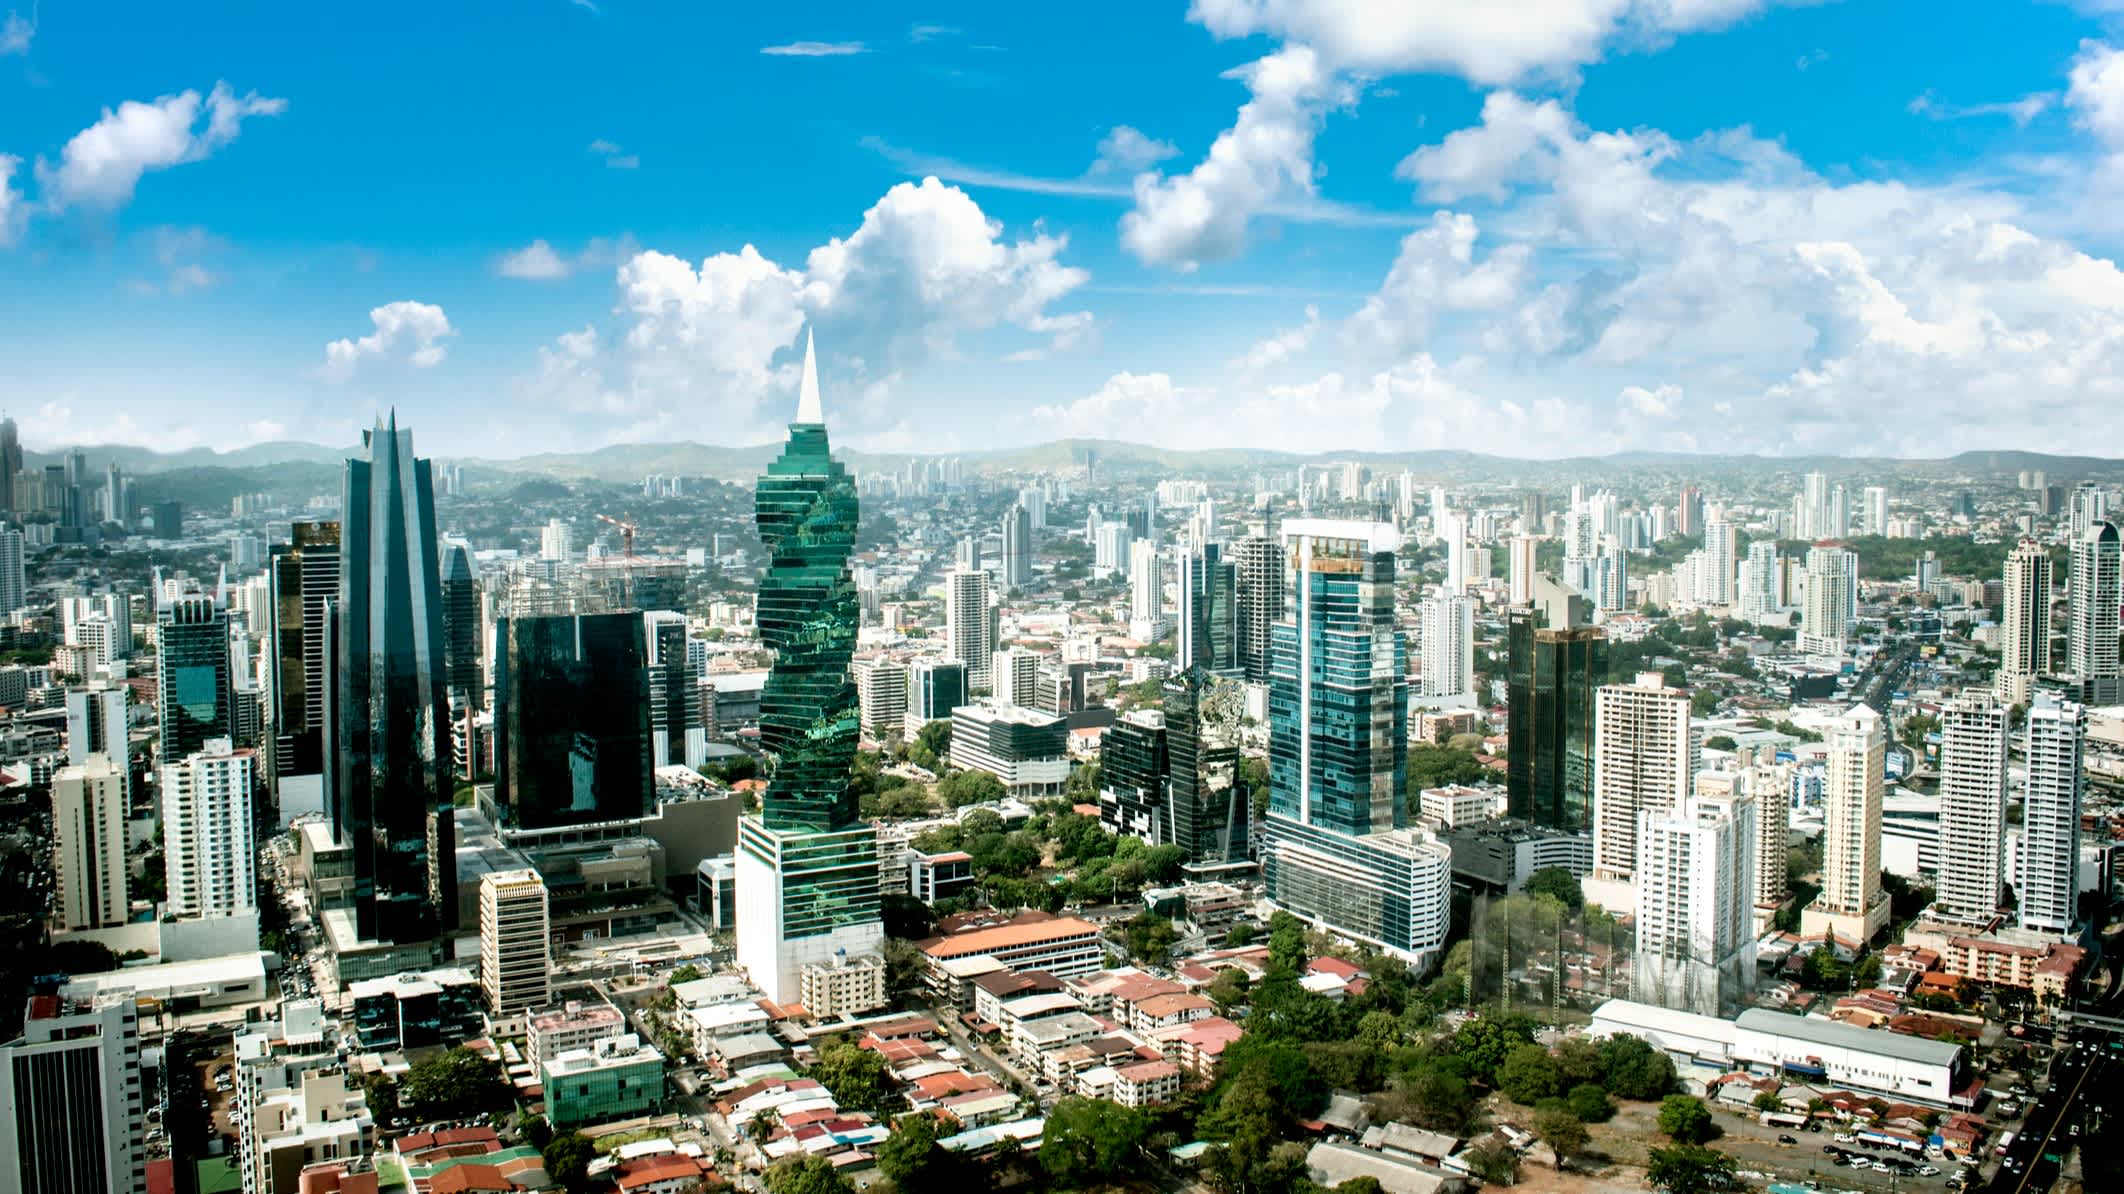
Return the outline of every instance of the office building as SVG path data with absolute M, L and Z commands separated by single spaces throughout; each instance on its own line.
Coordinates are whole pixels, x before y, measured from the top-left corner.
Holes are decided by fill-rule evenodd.
M 1710 519 L 1706 524 L 1701 556 L 1695 573 L 1696 585 L 1692 596 L 1696 604 L 1715 607 L 1726 607 L 1736 603 L 1735 585 L 1737 570 L 1738 528 L 1723 517 Z
M 947 575 L 945 581 L 946 647 L 947 657 L 964 665 L 969 691 L 989 691 L 991 682 L 990 671 L 997 633 L 996 615 L 991 602 L 990 576 L 984 572 L 959 569 Z
M 270 632 L 274 679 L 272 720 L 274 774 L 278 777 L 321 774 L 324 766 L 324 737 L 329 705 L 330 607 L 340 589 L 340 526 L 339 522 L 294 522 L 290 542 L 273 547 L 268 567 L 272 612 Z
M 18 479 L 23 476 L 24 464 L 17 423 L 11 418 L 0 418 L 0 512 L 11 513 L 23 512 L 16 498 Z
M 444 667 L 447 698 L 453 710 L 476 709 L 483 707 L 484 670 L 487 636 L 484 631 L 481 592 L 477 567 L 468 544 L 454 540 L 443 543 L 440 570 L 440 584 L 444 637 Z
M 1159 840 L 1183 847 L 1191 872 L 1247 865 L 1251 859 L 1252 810 L 1247 789 L 1238 779 L 1239 751 L 1236 743 L 1216 737 L 1200 712 L 1208 677 L 1198 669 L 1182 672 L 1163 684 L 1163 707 L 1167 764 L 1166 787 L 1169 835 Z
M 350 983 L 345 990 L 356 1041 L 363 1052 L 382 1052 L 441 1047 L 449 1048 L 481 1036 L 485 1030 L 483 1012 L 485 996 L 478 974 L 460 966 L 399 974 Z
M 66 931 L 114 927 L 128 920 L 126 823 L 128 819 L 127 774 L 111 757 L 91 755 L 54 773 L 52 780 L 52 828 L 51 863 L 54 875 L 53 926 Z
M 1936 890 L 1936 912 L 1947 919 L 1980 925 L 1990 922 L 2002 902 L 2008 750 L 2008 708 L 1986 696 L 1969 696 L 1947 703 L 1940 715 L 1939 868 Z
M 1142 641 L 1153 641 L 1163 635 L 1163 556 L 1153 539 L 1147 536 L 1139 536 L 1130 548 L 1130 636 Z
M 326 804 L 340 842 L 351 847 L 354 865 L 353 926 L 358 940 L 405 944 L 431 941 L 455 919 L 457 904 L 449 708 L 445 688 L 439 566 L 430 461 L 414 456 L 412 432 L 397 427 L 394 416 L 365 434 L 368 457 L 347 459 L 344 465 L 340 585 L 333 611 L 333 643 L 329 671 L 335 683 L 327 741 Z
M 1760 625 L 1782 615 L 1784 608 L 1779 582 L 1779 557 L 1775 540 L 1758 540 L 1750 544 L 1745 560 L 1742 564 L 1736 593 L 1740 618 L 1752 624 Z
M 1175 557 L 1178 588 L 1177 635 L 1174 659 L 1176 670 L 1200 669 L 1219 674 L 1237 675 L 1236 654 L 1239 638 L 1237 590 L 1239 573 L 1236 564 L 1223 556 L 1220 544 L 1197 543 L 1176 548 Z
M 227 614 L 212 597 L 192 593 L 166 601 L 158 611 L 158 747 L 162 760 L 181 759 L 201 749 L 208 740 L 232 737 L 234 730 L 230 650 Z
M 1507 786 L 1509 815 L 1540 827 L 1588 835 L 1592 825 L 1597 693 L 1607 676 L 1607 641 L 1603 629 L 1583 626 L 1544 627 L 1544 614 L 1532 607 L 1517 607 L 1507 613 Z
M 160 781 L 168 916 L 186 918 L 230 916 L 257 910 L 256 846 L 252 803 L 256 766 L 255 751 L 235 749 L 227 738 L 208 741 L 199 752 L 160 768 Z
M 1099 766 L 1101 822 L 1112 833 L 1136 837 L 1155 845 L 1170 840 L 1171 832 L 1167 795 L 1169 764 L 1165 713 L 1161 710 L 1132 710 L 1119 716 L 1101 738 Z
M 953 709 L 972 700 L 966 663 L 955 660 L 922 659 L 916 661 L 908 671 L 907 678 L 904 736 L 911 741 L 928 722 L 949 720 Z
M 1031 584 L 1033 555 L 1032 542 L 1034 523 L 1032 512 L 1021 501 L 1006 511 L 1001 522 L 1002 556 L 1001 582 L 1005 592 L 1014 593 L 1024 590 Z
M 1823 890 L 1801 916 L 1803 936 L 1833 935 L 1846 942 L 1863 945 L 1885 926 L 1890 906 L 1881 883 L 1881 850 L 1886 732 L 1881 716 L 1867 705 L 1858 705 L 1831 727 L 1826 736 L 1826 764 Z
M 1449 915 L 1451 851 L 1426 830 L 1409 828 L 1403 787 L 1407 752 L 1406 645 L 1394 622 L 1393 589 L 1399 537 L 1390 523 L 1300 518 L 1281 527 L 1294 581 L 1287 616 L 1273 630 L 1270 693 L 1270 806 L 1260 850 L 1269 896 L 1279 907 L 1323 927 L 1379 946 L 1425 970 L 1443 947 Z
M 1027 799 L 1062 795 L 1072 766 L 1068 754 L 1068 726 L 1058 717 L 1027 707 L 992 701 L 957 706 L 952 712 L 951 762 L 954 767 L 985 771 L 999 779 L 1010 795 Z
M 494 796 L 497 814 L 507 826 L 529 830 L 637 818 L 647 811 L 653 794 L 650 671 L 647 665 L 644 616 L 635 612 L 497 619 L 497 665 L 494 718 L 497 755 Z
M 481 878 L 479 912 L 480 980 L 489 1009 L 498 1017 L 546 1006 L 550 1001 L 550 914 L 548 890 L 538 872 L 529 868 L 485 873 Z
M 24 537 L 21 531 L 11 526 L 0 526 L 0 617 L 15 613 L 25 607 L 27 590 L 24 548 Z
M 144 1194 L 148 1188 L 144 1150 L 145 1102 L 135 1000 L 109 997 L 88 1001 L 34 994 L 29 1000 L 22 1037 L 0 1047 L 0 1145 L 0 1191 L 14 1194 Z
M 586 1124 L 652 1115 L 663 1103 L 666 1082 L 663 1055 L 633 1033 L 597 1039 L 588 1048 L 563 1051 L 543 1061 L 539 1072 L 550 1124 L 560 1131 Z
M 1477 704 L 1481 695 L 1475 692 L 1474 660 L 1474 600 L 1463 594 L 1450 591 L 1431 595 L 1422 602 L 1419 610 L 1422 671 L 1418 702 L 1428 706 L 1444 707 Z
M 1670 809 L 1643 809 L 1638 828 L 1636 934 L 1631 991 L 1636 998 L 1673 1009 L 1720 1017 L 1735 1013 L 1752 994 L 1755 969 L 1755 864 L 1758 835 L 1755 800 L 1744 793 L 1688 796 Z
M 1272 628 L 1283 616 L 1286 593 L 1285 562 L 1280 544 L 1266 533 L 1253 533 L 1232 544 L 1232 556 L 1237 572 L 1237 630 L 1236 661 L 1241 677 L 1249 683 L 1264 684 L 1268 681 Z
M 1839 544 L 1825 542 L 1809 547 L 1806 559 L 1806 583 L 1798 641 L 1799 650 L 1809 655 L 1837 657 L 1843 655 L 1850 633 L 1850 625 L 1855 605 L 1856 555 Z
M 79 767 L 92 755 L 102 755 L 112 760 L 124 772 L 129 771 L 129 730 L 130 688 L 122 685 L 95 684 L 85 689 L 70 689 L 66 696 L 67 720 L 67 762 Z
M 879 658 L 856 662 L 853 669 L 858 691 L 860 718 L 864 733 L 877 742 L 890 737 L 906 737 L 904 727 L 909 706 L 910 680 L 908 668 L 897 660 Z
M 1022 647 L 996 651 L 991 658 L 991 684 L 996 702 L 1037 707 L 1040 655 Z
M 1094 546 L 1094 573 L 1102 579 L 1127 576 L 1134 534 L 1125 522 L 1100 523 L 1092 537 Z
M 1596 692 L 1593 822 L 1595 877 L 1626 886 L 1633 877 L 1638 857 L 1637 829 L 1646 813 L 1665 814 L 1692 792 L 1692 746 L 1689 693 L 1667 686 L 1659 673 L 1644 673 L 1632 684 L 1605 685 Z M 1612 913 L 1627 910 L 1610 906 Z
M 1510 605 L 1523 605 L 1531 600 L 1533 579 L 1536 569 L 1536 538 L 1531 534 L 1514 535 L 1509 541 L 1507 549 L 1507 598 Z
M 650 610 L 642 614 L 646 647 L 651 760 L 654 769 L 675 765 L 699 768 L 707 759 L 707 728 L 702 712 L 701 686 L 691 656 L 687 617 L 669 610 Z
M 2088 721 L 2084 707 L 2040 694 L 2028 710 L 2023 726 L 2023 747 L 2028 769 L 2023 804 L 2023 836 L 2013 880 L 2021 928 L 2065 936 L 2079 920 L 2077 903 L 2082 795 L 2085 781 L 2083 758 Z
M 2045 547 L 2031 539 L 2023 539 L 2005 559 L 2003 574 L 2003 604 L 1999 666 L 1995 678 L 1995 693 L 2006 704 L 2024 704 L 2029 700 L 2036 678 L 2051 671 L 2051 619 L 2052 565 Z
M 850 780 L 860 730 L 858 701 L 850 667 L 860 617 L 849 567 L 860 514 L 854 480 L 831 452 L 808 335 L 798 409 L 786 446 L 755 487 L 756 520 L 769 563 L 758 592 L 757 619 L 761 643 L 776 655 L 761 696 L 760 746 L 777 763 L 758 814 L 742 819 L 739 835 L 737 961 L 769 999 L 782 1004 L 800 999 L 802 968 L 879 951 L 882 941 L 877 830 L 861 820 Z M 954 654 L 971 666 L 987 667 L 994 636 L 985 628 L 978 643 L 953 641 Z M 956 609 L 963 576 L 981 578 L 965 598 L 979 601 L 983 628 L 987 626 L 985 575 L 954 573 L 950 583 Z
M 2124 703 L 2124 670 L 2120 670 L 2119 611 L 2124 605 L 2124 588 L 2120 577 L 2120 538 L 2115 524 L 2097 519 L 2075 533 L 2070 545 L 2065 671 L 2075 677 L 2084 703 L 2095 707 Z

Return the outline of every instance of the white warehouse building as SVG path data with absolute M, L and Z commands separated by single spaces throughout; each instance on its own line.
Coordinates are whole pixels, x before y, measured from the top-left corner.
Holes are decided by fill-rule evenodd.
M 1669 1053 L 1683 1069 L 1694 1066 L 1720 1072 L 1742 1071 L 1942 1107 L 1972 1107 L 1975 1093 L 1965 1049 L 1955 1044 L 1763 1009 L 1748 1009 L 1731 1021 L 1627 1000 L 1608 1000 L 1595 1011 L 1588 1032 L 1595 1037 L 1632 1034 Z

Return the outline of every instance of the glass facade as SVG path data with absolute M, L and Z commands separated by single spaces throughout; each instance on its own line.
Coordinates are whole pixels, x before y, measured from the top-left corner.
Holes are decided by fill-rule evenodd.
M 1268 830 L 1273 844 L 1264 856 L 1264 873 L 1273 901 L 1284 910 L 1415 958 L 1426 966 L 1443 946 L 1450 919 L 1451 849 L 1419 829 L 1352 837 L 1270 812 Z
M 1517 608 L 1509 614 L 1507 632 L 1508 676 L 1508 807 L 1511 816 L 1544 827 L 1575 833 L 1591 832 L 1596 694 L 1606 681 L 1607 653 L 1605 632 L 1595 627 L 1552 629 L 1542 628 L 1538 610 Z
M 1164 689 L 1171 836 L 1166 839 L 1188 850 L 1190 865 L 1209 866 L 1246 861 L 1249 856 L 1250 806 L 1246 789 L 1236 781 L 1239 753 L 1236 744 L 1204 741 L 1200 709 L 1206 677 L 1198 668 L 1166 682 Z
M 769 558 L 756 600 L 760 640 L 777 655 L 761 696 L 760 745 L 776 762 L 760 815 L 770 829 L 836 831 L 857 824 L 858 803 L 849 782 L 860 729 L 858 696 L 849 668 L 859 626 L 859 605 L 849 566 L 860 512 L 855 487 L 844 466 L 831 457 L 824 423 L 792 423 L 787 447 L 756 485 L 756 525 Z
M 414 457 L 411 432 L 397 428 L 394 417 L 364 435 L 370 458 L 345 462 L 340 588 L 333 616 L 335 693 L 328 752 L 327 806 L 341 840 L 351 847 L 354 864 L 353 908 L 360 938 L 401 944 L 430 940 L 454 918 L 457 903 L 448 707 L 446 698 L 438 551 L 430 461 Z
M 1405 825 L 1404 775 L 1407 761 L 1407 651 L 1393 616 L 1394 553 L 1372 553 L 1354 545 L 1318 547 L 1308 567 L 1294 570 L 1294 619 L 1273 628 L 1270 698 L 1270 809 L 1287 817 L 1353 836 Z
M 158 613 L 159 749 L 164 761 L 176 762 L 200 751 L 208 740 L 233 737 L 231 681 L 227 615 L 210 596 L 192 595 L 169 601 Z
M 647 812 L 653 791 L 649 685 L 644 619 L 635 613 L 501 619 L 496 635 L 503 648 L 497 676 L 495 720 L 500 751 L 494 789 L 496 810 L 510 827 L 534 829 L 636 818 Z
M 466 544 L 456 541 L 443 547 L 441 571 L 442 612 L 444 628 L 444 661 L 446 686 L 453 708 L 478 707 L 484 683 L 481 642 L 481 602 L 477 570 Z
M 1161 713 L 1132 713 L 1117 720 L 1102 737 L 1100 756 L 1101 818 L 1109 830 L 1158 843 L 1169 841 L 1170 828 L 1165 815 L 1168 762 L 1167 733 Z
M 323 743 L 330 677 L 327 671 L 329 605 L 338 595 L 340 567 L 340 526 L 338 522 L 294 522 L 290 543 L 273 547 L 270 568 L 273 591 L 273 648 L 275 659 L 275 768 L 278 775 L 316 775 L 323 770 Z
M 827 935 L 838 929 L 877 921 L 880 902 L 879 862 L 876 830 L 867 823 L 846 831 L 780 834 L 751 817 L 740 822 L 739 849 L 774 868 L 782 887 L 781 934 L 788 941 Z

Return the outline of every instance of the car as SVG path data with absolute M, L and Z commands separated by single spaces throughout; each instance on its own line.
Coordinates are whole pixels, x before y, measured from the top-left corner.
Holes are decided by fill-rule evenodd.
M 1777 1142 L 1781 1144 L 1796 1145 L 1800 1142 L 1795 1136 L 1788 1134 L 1780 1134 L 1777 1138 Z
M 1821 1152 L 1826 1155 L 1835 1156 L 1842 1156 L 1843 1150 L 1832 1144 L 1822 1146 Z
M 1843 1144 L 1850 1144 L 1856 1142 L 1856 1138 L 1853 1134 L 1847 1133 L 1839 1133 L 1834 1136 L 1834 1140 L 1838 1143 Z
M 1939 1175 L 1940 1171 L 1937 1167 L 1930 1165 L 1925 1165 L 1918 1167 L 1917 1172 L 1920 1176 L 1930 1177 Z

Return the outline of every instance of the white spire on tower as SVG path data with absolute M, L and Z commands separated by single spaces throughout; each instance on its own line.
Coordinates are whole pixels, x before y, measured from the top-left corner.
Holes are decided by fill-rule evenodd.
M 800 390 L 800 399 L 795 423 L 824 425 L 823 412 L 818 385 L 812 334 L 807 328 L 805 353 Z

